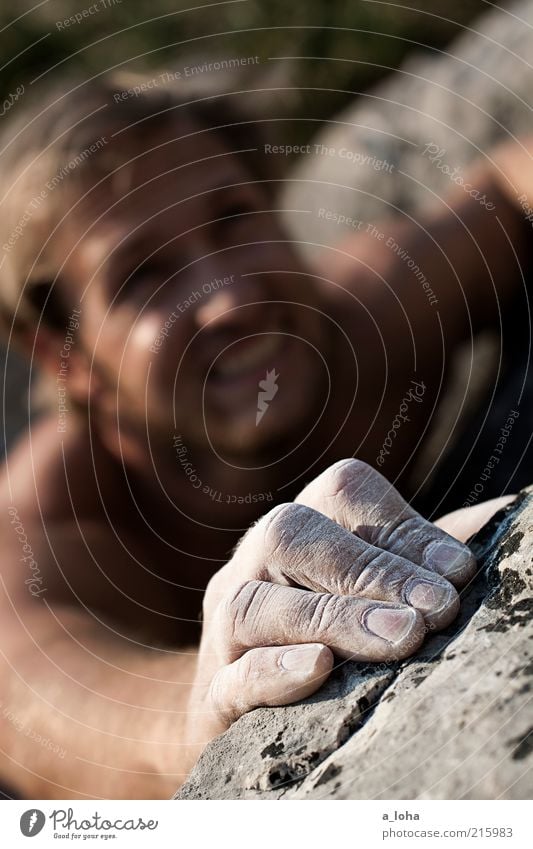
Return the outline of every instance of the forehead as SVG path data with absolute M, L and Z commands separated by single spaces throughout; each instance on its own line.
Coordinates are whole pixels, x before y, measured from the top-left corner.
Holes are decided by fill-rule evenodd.
M 110 218 L 134 220 L 156 214 L 172 206 L 176 215 L 180 215 L 180 204 L 195 201 L 209 203 L 211 194 L 226 186 L 252 179 L 243 159 L 244 153 L 238 148 L 219 130 L 207 129 L 193 119 L 189 117 L 174 120 L 155 130 L 140 126 L 121 131 L 110 139 L 105 148 L 98 153 L 98 162 L 86 163 L 86 170 L 75 205 L 75 214 L 69 223 L 97 226 L 101 220 L 107 224 Z
M 251 171 L 247 168 L 241 151 L 218 130 L 208 130 L 192 120 L 181 119 L 156 131 L 133 134 L 129 132 L 115 136 L 104 151 L 99 152 L 99 164 L 87 162 L 88 170 L 84 178 L 82 190 L 72 193 L 70 211 L 63 210 L 63 222 L 57 231 L 51 247 L 57 265 L 61 265 L 72 281 L 80 277 L 86 284 L 86 277 L 104 263 L 116 262 L 136 246 L 144 246 L 149 254 L 181 233 L 190 232 L 218 216 L 228 191 L 241 191 L 254 182 Z

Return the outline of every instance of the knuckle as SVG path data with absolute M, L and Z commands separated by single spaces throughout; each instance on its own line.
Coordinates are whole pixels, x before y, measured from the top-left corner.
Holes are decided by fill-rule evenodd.
M 232 620 L 245 618 L 248 610 L 255 596 L 260 590 L 261 582 L 256 580 L 248 580 L 235 585 L 231 589 L 224 598 L 221 605 L 221 610 L 224 618 Z
M 269 607 L 270 594 L 275 591 L 274 585 L 256 580 L 249 580 L 236 585 L 224 599 L 219 610 L 219 622 L 232 656 L 238 655 L 242 649 L 260 642 L 261 634 L 264 630 L 265 609 Z
M 309 601 L 309 607 L 307 611 L 307 630 L 310 637 L 315 637 L 326 640 L 328 635 L 333 631 L 341 627 L 344 617 L 344 606 L 341 597 L 327 593 L 317 594 L 313 599 Z
M 301 504 L 293 503 L 286 503 L 271 511 L 265 518 L 265 523 L 263 529 L 263 549 L 267 558 L 282 557 L 293 547 L 295 540 L 300 538 L 302 531 L 316 516 L 315 511 Z
M 323 472 L 309 485 L 308 490 L 320 494 L 324 497 L 335 497 L 353 489 L 354 485 L 371 477 L 378 476 L 377 472 L 364 462 L 355 458 L 348 458 L 337 462 L 330 466 Z
M 351 491 L 355 483 L 356 485 L 378 477 L 378 473 L 370 466 L 366 463 L 356 458 L 351 458 L 337 462 L 330 467 L 323 474 L 323 486 L 325 494 L 334 496 L 343 494 L 347 491 Z
M 319 510 L 323 510 L 330 516 L 332 509 L 336 520 L 340 520 L 341 524 L 348 522 L 353 515 L 353 510 L 356 505 L 362 506 L 369 500 L 369 496 L 376 494 L 382 489 L 382 476 L 366 463 L 358 459 L 350 458 L 339 461 L 328 468 L 306 487 L 299 498 Z
M 402 560 L 376 547 L 368 546 L 358 565 L 358 572 L 354 567 L 352 594 L 370 597 L 375 593 L 381 594 L 385 592 L 391 596 L 399 595 L 407 577 L 413 573 L 410 567 L 406 569 Z
M 394 514 L 386 521 L 376 527 L 372 542 L 375 546 L 384 547 L 388 545 L 401 545 L 405 544 L 405 554 L 401 555 L 408 559 L 408 545 L 419 545 L 424 537 L 425 530 L 425 524 L 423 519 L 408 504 L 402 505 L 402 509 Z
M 254 525 L 243 537 L 231 562 L 235 575 L 242 575 L 264 581 L 269 581 L 272 577 L 270 570 L 272 559 L 284 558 L 285 550 L 306 520 L 306 514 L 314 512 L 300 504 L 289 502 L 278 505 L 273 508 Z

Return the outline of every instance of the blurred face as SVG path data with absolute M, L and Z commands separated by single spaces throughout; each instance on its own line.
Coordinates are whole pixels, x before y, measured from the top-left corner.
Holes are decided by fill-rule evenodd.
M 79 345 L 88 355 L 92 381 L 98 381 L 97 403 L 113 417 L 155 440 L 171 441 L 175 433 L 181 434 L 185 443 L 210 446 L 218 453 L 238 456 L 265 448 L 279 438 L 300 441 L 310 427 L 323 400 L 325 336 L 316 285 L 298 260 L 277 220 L 272 201 L 246 168 L 246 162 L 225 147 L 222 135 L 180 122 L 179 126 L 151 134 L 142 153 L 115 151 L 124 167 L 88 195 L 67 218 L 56 242 L 64 289 L 68 300 L 81 310 Z M 172 140 L 188 133 L 189 139 Z

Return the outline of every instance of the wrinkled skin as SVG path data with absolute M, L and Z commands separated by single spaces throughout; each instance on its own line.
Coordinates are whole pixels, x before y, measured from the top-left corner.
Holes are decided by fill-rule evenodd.
M 421 645 L 427 630 L 445 627 L 458 612 L 458 589 L 473 575 L 475 564 L 464 542 L 480 517 L 450 519 L 454 539 L 416 514 L 386 479 L 361 460 L 374 461 L 413 377 L 413 344 L 426 390 L 423 403 L 412 403 L 383 472 L 394 482 L 415 456 L 454 347 L 476 328 L 497 320 L 508 290 L 513 259 L 525 254 L 522 213 L 498 194 L 499 224 L 463 195 L 450 214 L 421 228 L 401 222 L 394 235 L 425 270 L 439 296 L 439 314 L 431 312 L 399 261 L 364 233 L 349 249 L 324 257 L 322 274 L 309 274 L 281 228 L 271 202 L 238 157 L 230 156 L 219 136 L 199 133 L 188 138 L 158 137 L 119 181 L 86 196 L 58 229 L 49 247 L 67 310 L 82 306 L 80 324 L 68 364 L 68 392 L 90 416 L 70 414 L 66 433 L 58 434 L 55 414 L 37 424 L 8 458 L 1 491 L 3 509 L 15 504 L 39 566 L 47 604 L 30 597 L 21 579 L 19 543 L 9 525 L 2 535 L 3 564 L 0 633 L 2 685 L 10 689 L 12 710 L 44 737 L 58 737 L 68 754 L 61 762 L 29 743 L 8 723 L 1 727 L 0 774 L 27 798 L 90 796 L 145 798 L 171 796 L 207 741 L 242 713 L 260 704 L 288 704 L 319 689 L 338 657 L 382 662 L 409 656 Z M 181 433 L 191 461 L 212 490 L 236 495 L 269 490 L 283 501 L 264 515 L 266 504 L 217 501 L 191 486 L 178 464 L 172 438 Z M 55 381 L 66 331 L 42 324 L 27 346 Z M 159 347 L 157 341 L 170 313 L 213 278 L 234 275 L 233 285 L 213 289 L 187 308 Z M 271 367 L 283 372 L 278 395 L 257 427 L 257 383 Z M 487 193 L 496 191 L 492 174 L 482 175 Z M 443 257 L 453 255 L 455 278 Z M 205 590 L 202 623 L 197 616 Z
M 279 705 L 307 696 L 323 683 L 333 668 L 334 657 L 367 661 L 389 661 L 404 658 L 419 648 L 427 631 L 446 627 L 457 614 L 460 600 L 457 591 L 475 574 L 475 560 L 469 548 L 417 514 L 379 473 L 357 459 L 337 462 L 307 486 L 293 503 L 276 506 L 247 532 L 230 561 L 210 581 L 204 599 L 204 624 L 195 685 L 191 694 L 191 731 L 199 740 L 226 727 L 241 714 L 258 705 Z

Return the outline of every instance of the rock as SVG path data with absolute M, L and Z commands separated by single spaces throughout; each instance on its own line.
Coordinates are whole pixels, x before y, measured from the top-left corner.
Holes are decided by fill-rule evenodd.
M 414 51 L 401 68 L 372 90 L 354 99 L 352 104 L 321 129 L 311 142 L 322 146 L 317 154 L 312 144 L 310 155 L 303 155 L 284 186 L 282 198 L 287 224 L 305 252 L 315 259 L 318 245 L 336 245 L 351 229 L 319 215 L 319 209 L 324 208 L 368 224 L 402 210 L 413 215 L 436 206 L 454 185 L 445 169 L 464 171 L 470 161 L 485 154 L 496 142 L 531 131 L 533 68 L 529 60 L 533 50 L 533 4 L 526 0 L 518 0 L 505 9 L 495 8 L 476 21 L 446 50 Z M 424 150 L 428 143 L 445 152 L 432 162 Z
M 530 622 L 533 609 L 533 486 L 485 525 L 472 542 L 480 567 L 474 582 L 464 591 L 460 616 L 446 631 L 433 635 L 412 659 L 395 665 L 342 662 L 323 689 L 305 702 L 282 708 L 258 709 L 245 716 L 207 747 L 177 799 L 417 799 L 455 799 L 530 798 L 533 787 L 527 773 L 531 772 L 533 744 L 533 712 L 531 705 L 533 665 L 533 633 Z
M 273 710 L 255 710 L 243 719 L 245 737 L 241 741 L 238 754 L 235 749 L 241 720 L 217 740 L 202 757 L 203 766 L 196 770 L 183 790 L 184 798 L 235 798 L 236 788 L 238 798 L 276 798 L 286 791 L 288 781 L 303 779 L 332 753 L 337 751 L 363 721 L 368 709 L 387 688 L 395 675 L 392 667 L 368 666 L 347 663 L 339 667 L 336 673 L 318 694 L 302 703 Z M 215 769 L 208 751 L 218 760 L 224 751 L 223 760 L 227 768 Z M 252 758 L 243 754 L 250 751 L 249 740 L 261 741 L 260 747 L 253 746 Z M 206 771 L 211 773 L 209 788 L 205 787 Z

